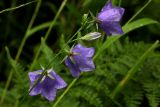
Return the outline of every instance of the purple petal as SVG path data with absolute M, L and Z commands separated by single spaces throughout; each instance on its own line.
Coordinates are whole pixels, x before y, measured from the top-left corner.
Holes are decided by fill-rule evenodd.
M 91 71 L 95 70 L 95 66 L 94 63 L 91 58 L 86 58 L 89 60 L 85 62 L 87 63 L 86 64 L 85 67 L 82 63 L 79 67 L 80 70 L 85 72 L 90 71 Z
M 56 95 L 57 89 L 53 89 L 49 91 L 44 90 L 43 89 L 42 94 L 47 100 L 52 101 L 55 99 Z
M 102 10 L 98 15 L 97 19 L 99 22 L 99 27 L 105 32 L 106 32 L 107 35 L 113 35 L 122 34 L 123 32 L 121 27 L 119 23 L 123 15 L 125 10 L 123 9 L 125 8 L 118 7 L 114 7 L 110 4 L 113 4 L 111 3 L 112 1 L 110 0 L 109 3 L 108 3 L 102 8 L 103 12 Z
M 104 22 L 99 25 L 101 29 L 105 31 L 107 35 L 112 35 L 110 34 L 114 35 L 123 34 L 123 32 L 121 27 L 119 23 L 117 22 L 110 22 L 106 21 Z
M 82 71 L 91 71 L 95 69 L 95 66 L 93 62 L 91 57 L 87 57 L 82 55 L 76 55 L 72 57 L 74 58 L 76 63 L 78 66 L 81 72 Z
M 40 94 L 42 90 L 41 89 L 41 84 L 38 83 L 31 91 L 29 94 L 29 95 L 34 96 Z M 30 90 L 33 86 L 33 85 L 32 83 L 30 86 Z
M 54 87 L 57 89 L 60 89 L 66 87 L 67 85 L 65 81 L 58 75 L 53 71 L 52 70 L 51 74 L 56 80 L 55 85 L 54 83 Z
M 65 61 L 66 66 L 69 68 L 73 77 L 78 77 L 80 74 L 80 70 L 78 66 L 76 65 L 78 64 L 74 64 L 68 56 L 67 59 Z
M 35 81 L 42 71 L 43 70 L 39 70 L 34 72 L 29 72 L 28 75 L 31 82 Z
M 73 58 L 78 66 L 81 72 L 82 71 L 91 71 L 95 69 L 95 66 L 92 60 L 92 56 L 93 56 L 95 50 L 93 49 L 95 48 L 87 48 L 81 45 L 82 44 L 77 44 L 73 49 L 73 53 L 79 53 L 75 55 L 74 54 Z
M 56 90 L 58 89 L 55 89 L 55 86 L 56 80 L 54 80 L 48 77 L 46 77 L 44 81 L 43 81 L 41 85 L 42 91 L 43 92 L 41 92 L 44 97 L 50 101 L 53 101 L 56 95 Z
M 35 85 L 35 86 L 31 91 L 29 94 L 32 96 L 39 94 L 41 94 L 47 99 L 50 101 L 53 101 L 55 98 L 57 89 L 60 89 L 65 87 L 66 85 L 65 81 L 61 78 L 52 70 L 50 70 L 52 72 L 49 72 L 49 69 L 47 72 L 48 73 L 51 73 L 44 76 L 45 77 L 43 81 L 41 81 Z M 28 74 L 30 79 L 30 90 L 41 75 L 42 76 L 41 74 L 43 70 L 37 70 L 39 71 L 31 72 Z
M 54 80 L 48 77 L 46 77 L 42 83 L 41 84 L 41 85 L 43 89 L 44 91 L 44 89 L 48 91 L 52 90 L 53 89 L 56 82 L 55 78 Z
M 39 79 L 37 78 L 41 75 L 34 72 L 29 72 L 30 84 L 30 90 L 32 88 L 34 83 Z M 41 93 L 41 84 L 37 83 L 37 85 L 33 88 L 29 94 L 30 95 L 32 96 L 37 95 Z
M 91 47 L 92 48 L 87 48 L 81 45 L 82 44 L 77 44 L 72 51 L 74 54 L 74 52 L 80 54 L 82 54 L 82 56 L 91 57 L 94 55 L 95 49 Z
M 119 12 L 121 16 L 121 19 L 124 14 L 125 10 L 125 9 L 120 7 L 115 7 L 115 9 L 119 10 Z
M 102 22 L 105 21 L 118 21 L 116 22 L 120 21 L 123 15 L 124 11 L 124 9 L 122 8 L 116 7 L 118 8 L 113 8 L 99 13 L 98 15 L 98 19 L 101 21 L 103 21 L 100 23 L 104 23 Z
M 112 0 L 109 0 L 101 10 L 102 11 L 100 12 L 105 11 L 112 8 Z

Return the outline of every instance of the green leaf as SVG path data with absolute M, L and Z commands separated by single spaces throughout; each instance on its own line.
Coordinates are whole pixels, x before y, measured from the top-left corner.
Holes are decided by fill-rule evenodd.
M 158 39 L 144 54 L 140 57 L 134 66 L 130 69 L 126 75 L 119 83 L 115 89 L 110 95 L 110 96 L 113 100 L 115 97 L 122 89 L 126 84 L 138 70 L 140 67 L 140 65 L 141 67 L 145 59 L 149 56 L 150 52 L 154 50 L 157 46 L 159 42 Z
M 107 38 L 107 39 L 102 45 L 98 47 L 98 50 L 95 56 L 94 55 L 94 59 L 101 54 L 101 52 L 107 48 L 114 42 L 124 35 L 132 31 L 141 27 L 146 26 L 151 24 L 155 24 L 159 22 L 156 21 L 148 18 L 141 18 L 143 19 L 139 19 L 128 24 L 122 27 L 122 28 L 124 32 L 124 34 L 122 35 L 112 36 Z
M 18 82 L 23 82 L 23 80 L 20 73 L 21 72 L 25 69 L 24 68 L 18 64 L 16 62 L 11 56 L 9 51 L 8 47 L 5 47 L 7 54 L 7 55 L 9 62 L 13 68 L 13 70 L 16 72 L 14 72 L 16 77 L 18 78 L 16 79 L 20 81 Z
M 136 90 L 136 91 L 132 92 L 132 94 L 130 96 L 129 95 L 127 96 L 127 94 L 124 99 L 125 99 L 125 104 L 126 104 L 126 107 L 139 107 L 141 104 L 143 99 L 143 91 Z M 131 91 L 130 91 L 131 92 Z M 134 93 L 134 94 L 133 93 Z
M 42 66 L 46 68 L 44 69 L 48 69 L 52 68 L 56 71 L 59 71 L 61 67 L 60 63 L 61 61 L 61 57 L 59 56 L 60 57 L 55 57 L 57 56 L 49 46 L 48 47 L 44 40 L 43 38 L 41 43 L 42 47 L 41 49 L 42 53 L 38 61 L 36 66 L 42 65 Z
M 155 82 L 151 81 L 147 83 L 144 83 L 144 88 L 146 92 L 146 96 L 148 100 L 150 107 L 158 107 L 158 106 L 160 102 L 160 91 L 159 93 L 160 86 L 156 85 L 160 83 L 158 82 L 157 82 L 153 81 Z
M 64 34 L 62 34 L 60 38 L 60 42 L 59 40 L 60 43 L 59 43 L 61 50 L 67 50 L 68 50 L 69 52 L 70 48 L 66 43 Z M 64 48 L 65 48 L 66 49 L 64 49 Z
M 129 32 L 142 27 L 147 25 L 154 24 L 158 23 L 158 22 L 152 19 L 146 18 L 141 18 L 143 19 L 139 19 L 128 24 L 124 26 L 123 27 L 124 34 L 128 33 Z
M 35 0 L 33 1 L 19 5 L 19 6 L 8 8 L 1 11 L 0 10 L 0 14 L 5 12 L 12 11 L 16 9 L 18 9 L 25 6 L 29 5 L 37 1 Z
M 27 36 L 28 37 L 29 37 L 35 33 L 41 30 L 49 27 L 51 23 L 51 21 L 47 21 L 49 22 L 45 22 L 34 27 L 29 30 L 28 29 Z

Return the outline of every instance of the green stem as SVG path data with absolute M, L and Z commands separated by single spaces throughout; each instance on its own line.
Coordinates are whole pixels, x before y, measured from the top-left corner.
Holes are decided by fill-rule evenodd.
M 159 41 L 157 40 L 146 52 L 142 55 L 134 66 L 129 70 L 127 74 L 120 82 L 115 89 L 110 95 L 110 96 L 113 100 L 119 92 L 123 89 L 126 84 L 133 76 L 138 70 L 141 65 L 142 65 L 144 61 L 147 57 L 152 50 L 153 52 L 153 48 L 154 50 L 158 45 Z
M 73 42 L 79 39 L 76 39 L 72 40 L 78 33 L 79 32 L 82 30 L 83 26 L 81 26 L 72 37 L 68 40 L 66 44 L 63 48 L 64 50 L 68 44 Z M 45 68 L 46 69 L 50 68 L 49 67 L 56 57 L 58 57 L 62 52 L 62 50 L 58 52 L 55 56 Z M 61 60 L 60 65 L 62 62 Z M 44 43 L 44 40 L 43 41 Z M 38 56 L 37 55 L 37 57 L 38 57 Z
M 52 29 L 54 24 L 56 23 L 57 19 L 62 11 L 67 2 L 67 0 L 64 0 L 61 5 L 57 13 L 50 26 L 46 34 L 45 35 L 44 39 L 45 41 L 48 37 Z
M 54 103 L 52 107 L 56 107 L 57 105 L 65 95 L 74 84 L 77 80 L 79 78 L 75 79 L 69 84 L 69 85 L 66 89 L 61 95 L 62 96 L 59 96 L 55 103 Z
M 122 1 L 123 0 L 119 0 L 119 2 L 118 6 L 120 6 Z
M 136 12 L 137 13 L 133 15 L 130 19 L 130 21 L 129 19 L 125 25 L 129 24 L 133 19 L 141 13 L 144 9 L 145 8 L 147 7 L 152 0 L 148 0 L 148 1 L 140 10 Z
M 78 40 L 78 38 L 74 40 L 72 40 L 83 28 L 83 26 L 81 26 L 76 32 L 68 41 L 66 44 L 73 42 L 77 40 Z
M 45 42 L 49 35 L 52 29 L 56 22 L 56 21 L 63 9 L 66 4 L 67 0 L 64 0 L 61 5 L 56 15 L 50 25 L 44 37 L 44 42 Z M 34 65 L 35 65 L 35 61 L 36 62 L 41 50 L 42 45 L 41 44 L 36 54 L 32 64 L 31 65 L 29 70 L 32 70 Z
M 11 81 L 13 73 L 13 71 L 11 71 L 8 78 L 6 83 L 5 86 L 4 91 L 2 93 L 0 104 L 2 104 L 6 95 L 6 93 Z
M 36 17 L 39 10 L 41 4 L 41 0 L 38 0 L 36 7 L 30 22 L 27 29 L 23 39 L 22 40 L 21 44 L 20 45 L 19 49 L 16 56 L 15 61 L 18 62 L 20 55 L 22 51 L 27 38 L 27 33 L 30 29 L 31 28 Z M 13 70 L 11 70 L 9 74 L 9 78 L 8 78 L 6 83 L 5 88 L 2 94 L 1 101 L 0 101 L 2 104 L 5 97 L 6 93 L 11 81 L 13 74 Z
M 22 4 L 18 6 L 5 9 L 1 11 L 0 10 L 0 14 L 5 12 L 12 11 L 19 8 L 26 6 L 34 2 L 36 2 L 36 0 L 35 1 L 27 2 L 29 3 Z
M 41 30 L 49 27 L 51 23 L 51 21 L 47 21 L 49 22 L 46 22 L 36 26 L 37 27 L 33 27 L 32 30 L 31 28 L 27 34 L 28 37 L 32 35 L 36 32 L 40 31 Z
M 32 26 L 35 20 L 38 13 L 39 9 L 41 5 L 41 0 L 39 0 L 37 3 L 37 5 L 34 12 L 30 22 L 27 29 L 24 37 L 19 48 L 18 52 L 16 56 L 16 63 L 18 61 L 21 53 L 23 49 L 25 43 L 28 37 L 27 33 L 28 33 Z

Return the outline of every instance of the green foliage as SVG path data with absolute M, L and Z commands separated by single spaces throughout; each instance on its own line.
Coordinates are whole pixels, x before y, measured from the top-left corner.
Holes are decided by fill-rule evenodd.
M 134 90 L 134 92 L 132 91 L 133 92 L 129 91 L 129 93 L 125 92 L 125 96 L 124 99 L 125 103 L 125 107 L 140 107 L 138 106 L 142 103 L 143 97 L 143 91 L 135 90 L 133 88 L 130 90 Z
M 42 68 L 40 67 L 53 68 L 68 84 L 72 81 L 73 77 L 71 77 L 69 70 L 64 66 L 63 62 L 66 55 L 63 50 L 70 50 L 69 46 L 75 43 L 72 40 L 82 36 L 91 31 L 98 31 L 98 27 L 93 27 L 94 24 L 89 22 L 95 17 L 100 8 L 104 5 L 105 1 L 90 0 L 68 1 L 62 15 L 61 13 L 63 6 L 58 14 L 59 4 L 52 0 L 42 1 L 43 2 L 41 6 L 40 0 L 28 2 L 28 0 L 24 0 L 23 2 L 16 0 L 12 0 L 9 5 L 7 1 L 0 1 L 1 14 L 0 21 L 1 26 L 0 41 L 0 49 L 2 48 L 0 55 L 0 71 L 1 75 L 0 79 L 0 106 L 5 107 L 38 107 L 51 107 L 56 102 L 49 102 L 39 95 L 34 97 L 28 96 L 29 83 L 28 74 L 30 66 L 36 55 L 38 56 L 32 67 L 34 71 Z M 159 11 L 157 8 L 159 0 L 153 0 L 152 5 L 144 13 L 138 14 L 149 4 L 151 0 L 144 5 L 143 1 L 136 0 L 128 2 L 120 0 L 113 0 L 115 4 L 120 4 L 124 6 L 126 11 L 123 23 L 127 22 L 123 28 L 125 36 L 121 35 L 110 37 L 103 37 L 96 41 L 87 43 L 83 41 L 79 41 L 82 43 L 90 46 L 94 45 L 96 50 L 95 56 L 93 58 L 96 65 L 96 70 L 91 72 L 84 73 L 77 80 L 58 104 L 57 107 L 136 107 L 145 106 L 156 107 L 160 106 L 160 54 L 158 49 L 153 51 L 148 55 L 143 63 L 139 64 L 134 75 L 132 75 L 130 79 L 119 93 L 116 98 L 112 99 L 111 94 L 120 81 L 126 76 L 129 70 L 133 68 L 143 54 L 147 51 L 154 39 L 149 39 L 157 36 L 152 34 L 159 34 L 160 25 L 159 27 L 158 22 L 150 18 L 141 18 L 143 16 L 149 15 L 155 19 L 159 20 Z M 24 50 L 22 45 L 21 51 L 18 56 L 20 60 L 14 59 L 10 56 L 16 55 L 15 49 L 17 51 L 21 41 L 23 41 L 25 45 Z M 39 1 L 39 6 L 32 19 L 33 20 L 28 29 L 27 28 L 33 9 Z M 55 101 L 66 91 L 65 90 L 58 91 Z M 142 39 L 143 41 L 139 41 L 133 41 L 131 36 L 138 37 Z M 145 33 L 141 27 L 156 23 L 156 24 L 149 27 L 145 27 L 146 32 Z M 46 34 L 45 39 L 41 39 L 41 43 L 39 43 L 40 37 L 45 35 L 46 29 L 49 29 Z M 135 34 L 137 30 L 132 33 L 128 33 L 134 30 L 141 28 L 142 31 Z M 79 26 L 80 28 L 74 36 L 70 36 Z M 40 46 L 39 50 L 37 53 L 35 46 Z M 70 44 L 67 40 L 71 38 L 73 37 Z M 52 22 L 53 17 L 48 17 L 51 15 L 56 16 Z M 90 14 L 84 14 L 89 12 L 87 10 L 91 10 Z M 24 41 L 21 39 L 25 33 Z M 13 78 L 11 77 L 9 73 L 13 73 Z M 130 14 L 134 14 L 132 18 L 130 18 Z M 82 12 L 84 15 L 81 22 Z M 9 78 L 11 82 L 5 81 Z M 33 19 L 38 16 L 35 22 Z M 91 14 L 92 19 L 88 19 Z M 79 25 L 84 25 L 82 29 Z M 148 40 L 146 35 L 150 35 Z M 136 20 L 135 17 L 141 17 Z M 3 48 L 7 45 L 9 48 Z M 131 19 L 127 23 L 128 18 Z M 37 13 L 39 9 L 41 10 Z
M 144 84 L 144 88 L 146 92 L 146 94 L 145 94 L 149 102 L 150 107 L 158 107 L 158 106 L 160 102 L 160 91 L 159 93 L 160 88 L 158 84 L 160 83 L 153 82 L 149 82 L 151 83 L 146 83 Z
M 92 107 L 103 107 L 107 106 L 114 107 L 139 107 L 142 103 L 145 98 L 147 98 L 149 102 L 149 105 L 152 105 L 151 107 L 157 107 L 153 105 L 157 105 L 159 104 L 158 100 L 160 96 L 157 94 L 159 89 L 156 87 L 158 89 L 153 90 L 154 87 L 149 85 L 150 84 L 146 84 L 146 80 L 142 80 L 143 78 L 141 75 L 145 76 L 150 75 L 148 71 L 146 63 L 150 63 L 151 65 L 156 62 L 149 57 L 155 57 L 153 58 L 160 62 L 160 58 L 156 56 L 160 53 L 152 52 L 146 60 L 150 60 L 148 61 L 143 64 L 144 65 L 140 67 L 138 71 L 131 79 L 124 89 L 120 92 L 120 94 L 117 98 L 112 101 L 110 98 L 110 94 L 121 79 L 125 76 L 129 69 L 133 67 L 137 61 L 137 60 L 150 46 L 150 44 L 144 44 L 143 42 L 139 42 L 135 43 L 129 42 L 127 39 L 122 43 L 118 41 L 112 45 L 106 50 L 104 54 L 102 54 L 95 60 L 97 67 L 96 71 L 91 72 L 83 74 L 76 84 L 72 87 L 68 93 L 63 99 L 60 103 L 60 107 L 65 107 L 66 102 L 68 107 L 69 106 L 75 103 L 74 107 L 79 107 L 83 106 Z M 156 64 L 156 69 L 159 70 L 160 66 Z M 68 104 L 67 102 L 71 101 L 73 98 L 72 103 Z M 156 82 L 154 86 L 158 85 L 160 83 Z M 156 94 L 153 95 L 153 93 L 156 93 Z M 157 71 L 154 72 L 158 73 Z M 152 88 L 152 91 L 148 91 L 151 90 Z M 147 85 L 148 87 L 145 86 Z
M 42 44 L 41 51 L 42 53 L 40 55 L 34 66 L 34 68 L 37 70 L 42 68 L 40 67 L 43 67 L 47 69 L 48 68 L 52 68 L 57 72 L 61 70 L 63 66 L 64 65 L 61 65 L 63 58 L 64 57 L 58 56 L 56 55 L 50 47 L 48 47 L 44 41 L 44 39 L 42 39 L 41 46 Z
M 5 107 L 10 107 L 14 104 L 18 104 L 18 102 L 15 102 L 13 99 L 16 99 L 18 101 L 18 100 L 21 96 L 22 95 L 23 95 L 25 91 L 26 93 L 26 88 L 28 88 L 28 81 L 26 77 L 27 73 L 23 71 L 25 71 L 25 67 L 18 63 L 14 60 L 13 60 L 11 56 L 8 48 L 6 46 L 6 50 L 9 63 L 12 66 L 13 70 L 14 71 L 10 71 L 13 73 L 14 77 L 13 81 L 11 82 L 15 84 L 13 85 L 12 83 L 12 87 L 15 87 L 9 90 L 5 90 L 5 91 L 4 93 L 4 89 L 1 89 L 2 92 L 0 93 L 3 93 L 1 97 L 4 101 L 5 102 L 11 102 L 9 103 L 4 104 L 6 103 L 3 104 L 5 105 L 1 104 Z M 4 96 L 8 96 L 9 97 L 4 97 Z M 10 76 L 9 78 L 11 79 Z
M 141 18 L 143 19 L 139 19 L 132 22 L 123 26 L 123 28 L 124 34 L 120 36 L 121 35 L 117 36 L 113 36 L 108 38 L 100 47 L 101 48 L 97 48 L 99 49 L 94 58 L 96 58 L 101 52 L 107 48 L 109 47 L 107 46 L 110 46 L 113 42 L 117 40 L 122 36 L 125 34 L 127 34 L 127 33 L 132 31 L 138 28 L 152 24 L 159 23 L 156 21 L 151 19 L 145 18 Z

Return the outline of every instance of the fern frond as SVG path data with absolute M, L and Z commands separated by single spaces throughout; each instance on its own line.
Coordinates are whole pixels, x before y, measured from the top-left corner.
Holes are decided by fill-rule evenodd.
M 159 89 L 160 91 L 160 86 L 158 84 L 160 83 L 152 82 L 148 82 L 150 83 L 145 83 L 144 86 L 146 92 L 146 96 L 148 100 L 150 107 L 158 107 L 160 102 L 160 93 Z
M 133 92 L 129 94 L 131 95 L 127 94 L 126 94 L 124 99 L 125 101 L 125 106 L 128 107 L 139 107 L 142 102 L 143 98 L 144 94 L 143 96 L 143 91 L 141 90 L 136 90 Z M 124 94 L 125 94 L 125 93 L 124 92 Z

